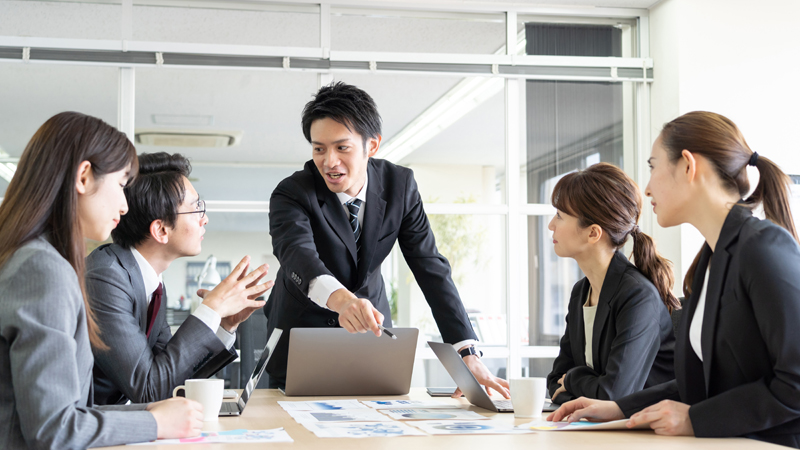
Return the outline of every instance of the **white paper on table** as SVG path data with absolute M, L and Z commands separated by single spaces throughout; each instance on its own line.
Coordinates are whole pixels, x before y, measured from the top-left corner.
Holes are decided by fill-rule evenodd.
M 474 434 L 523 434 L 534 433 L 533 430 L 527 429 L 515 428 L 513 424 L 492 420 L 472 421 L 444 420 L 442 421 L 425 421 L 409 422 L 409 424 L 433 435 L 451 435 Z
M 414 436 L 425 436 L 425 434 L 400 422 L 389 421 L 391 422 L 332 422 L 302 423 L 303 426 L 320 438 L 358 438 L 381 437 Z
M 375 410 L 364 408 L 365 409 L 349 410 L 310 411 L 287 411 L 298 423 L 311 422 L 368 422 L 391 421 L 390 418 Z
M 629 419 L 623 419 L 607 422 L 597 422 L 581 421 L 569 423 L 567 422 L 549 422 L 541 420 L 518 425 L 519 429 L 528 429 L 536 431 L 586 431 L 617 430 L 650 429 L 649 423 L 637 425 L 635 428 L 628 428 L 626 425 Z
M 405 409 L 399 409 L 379 410 L 383 413 L 396 420 L 482 420 L 489 419 L 489 417 L 483 416 L 473 411 L 458 409 L 434 409 L 409 408 Z
M 457 409 L 461 407 L 456 404 L 442 402 L 430 400 L 425 401 L 413 400 L 392 400 L 370 401 L 364 401 L 360 401 L 371 408 L 378 409 L 416 408 L 420 408 L 431 409 L 435 408 L 452 409 Z
M 278 404 L 286 411 L 313 411 L 320 410 L 324 411 L 339 410 L 366 409 L 367 407 L 354 399 L 348 399 L 344 400 L 309 401 L 278 401 Z
M 283 428 L 278 428 L 269 430 L 251 430 L 241 429 L 224 431 L 206 432 L 197 437 L 180 439 L 163 439 L 150 442 L 139 443 L 130 445 L 163 445 L 186 444 L 209 443 L 271 443 L 286 442 L 290 443 L 294 441 Z

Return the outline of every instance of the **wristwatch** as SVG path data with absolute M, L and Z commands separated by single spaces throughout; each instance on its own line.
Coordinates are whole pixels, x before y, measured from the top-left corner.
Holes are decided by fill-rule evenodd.
M 460 356 L 463 358 L 470 355 L 474 355 L 478 357 L 482 357 L 483 355 L 482 351 L 477 350 L 474 346 L 471 345 L 466 348 L 459 351 Z

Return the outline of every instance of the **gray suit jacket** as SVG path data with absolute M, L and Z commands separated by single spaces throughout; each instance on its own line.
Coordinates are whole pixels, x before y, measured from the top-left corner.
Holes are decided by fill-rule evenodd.
M 96 248 L 86 259 L 86 288 L 104 341 L 110 348 L 106 351 L 95 350 L 95 402 L 99 404 L 123 404 L 129 399 L 135 403 L 144 403 L 162 400 L 172 396 L 172 390 L 189 378 L 207 377 L 237 357 L 234 349 L 226 349 L 214 331 L 194 316 L 189 316 L 173 336 L 166 318 L 167 299 L 165 294 L 148 339 L 146 332 L 148 301 L 140 269 L 131 251 L 113 243 Z
M 0 270 L 0 449 L 41 448 L 65 449 L 95 447 L 154 440 L 157 434 L 157 424 L 151 413 L 142 410 L 146 405 L 100 409 L 92 408 L 92 373 L 93 359 L 88 337 L 83 299 L 74 269 L 44 238 L 38 238 L 20 248 Z

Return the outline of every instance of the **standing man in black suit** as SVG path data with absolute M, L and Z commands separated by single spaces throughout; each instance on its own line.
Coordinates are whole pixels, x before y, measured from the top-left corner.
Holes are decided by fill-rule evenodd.
M 439 253 L 411 170 L 374 157 L 381 143 L 381 119 L 373 99 L 357 87 L 338 82 L 322 88 L 303 110 L 302 126 L 305 137 L 312 145 L 312 159 L 299 171 L 281 182 L 271 196 L 269 219 L 274 252 L 281 265 L 265 310 L 270 334 L 277 328 L 341 326 L 351 333 L 370 331 L 380 337 L 380 325 L 391 326 L 390 310 L 380 267 L 396 241 L 427 300 L 444 341 L 454 345 L 480 383 L 508 397 L 508 382 L 492 375 L 480 360 L 480 353 L 475 349 L 476 337 L 452 279 L 448 261 Z M 285 386 L 289 334 L 285 331 L 268 366 L 271 387 Z
M 250 257 L 243 258 L 226 279 L 210 292 L 205 292 L 203 302 L 173 335 L 166 317 L 166 295 L 161 275 L 176 258 L 199 255 L 207 218 L 204 205 L 188 178 L 192 167 L 183 155 L 162 153 L 140 154 L 138 176 L 124 188 L 129 209 L 112 232 L 114 243 L 101 246 L 88 256 L 86 262 L 86 288 L 94 315 L 108 349 L 94 349 L 94 400 L 96 404 L 148 403 L 171 397 L 173 389 L 187 379 L 208 377 L 237 357 L 233 347 L 237 326 L 265 303 L 253 300 L 271 287 L 271 282 L 257 285 L 268 269 L 265 264 L 245 277 Z

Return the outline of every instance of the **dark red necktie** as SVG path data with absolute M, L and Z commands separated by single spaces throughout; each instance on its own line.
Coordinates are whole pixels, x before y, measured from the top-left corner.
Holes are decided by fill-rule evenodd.
M 149 338 L 155 319 L 160 309 L 163 292 L 163 285 L 161 282 L 158 287 L 154 292 L 151 300 L 148 307 L 147 318 L 147 330 L 146 334 L 148 338 Z

